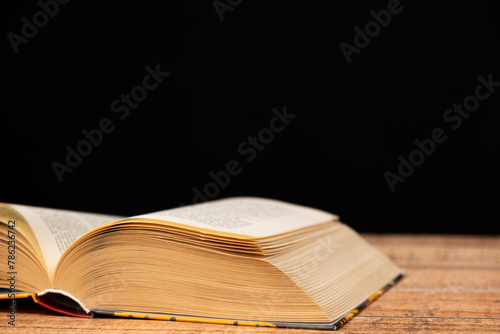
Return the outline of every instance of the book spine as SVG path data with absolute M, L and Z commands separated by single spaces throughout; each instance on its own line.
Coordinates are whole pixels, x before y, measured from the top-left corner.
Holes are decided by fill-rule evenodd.
M 15 297 L 9 297 L 9 294 L 5 293 L 6 294 L 0 294 L 0 300 L 3 299 L 20 299 L 32 297 L 34 299 L 36 298 L 36 294 L 34 293 L 26 293 L 22 292 L 20 293 L 16 292 L 14 293 Z
M 262 322 L 242 320 L 220 319 L 215 318 L 193 317 L 181 315 L 158 314 L 154 313 L 146 313 L 122 311 L 114 311 L 108 310 L 96 309 L 91 311 L 94 317 L 99 315 L 139 319 L 160 320 L 203 323 L 218 324 L 260 327 L 272 327 L 277 328 L 276 324 L 268 322 Z

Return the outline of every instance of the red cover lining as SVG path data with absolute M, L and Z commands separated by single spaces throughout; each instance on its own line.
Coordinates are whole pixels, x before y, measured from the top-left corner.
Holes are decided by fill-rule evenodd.
M 36 302 L 44 307 L 56 312 L 67 315 L 71 316 L 87 318 L 91 318 L 93 317 L 89 314 L 83 313 L 79 313 L 63 308 L 58 307 L 54 305 L 43 302 L 40 298 Z

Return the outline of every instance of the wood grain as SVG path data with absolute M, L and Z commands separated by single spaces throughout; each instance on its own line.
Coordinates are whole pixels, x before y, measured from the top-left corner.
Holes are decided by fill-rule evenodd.
M 462 236 L 410 235 L 364 235 L 366 240 L 391 258 L 399 265 L 407 269 L 407 275 L 401 282 L 340 329 L 339 333 L 488 333 L 500 333 L 500 237 Z M 27 300 L 19 300 L 15 328 L 7 324 L 7 301 L 0 302 L 0 332 L 30 333 L 84 333 L 88 332 L 113 333 L 167 332 L 172 333 L 296 333 L 326 333 L 323 331 L 275 329 L 161 321 L 128 319 L 82 319 L 58 315 Z

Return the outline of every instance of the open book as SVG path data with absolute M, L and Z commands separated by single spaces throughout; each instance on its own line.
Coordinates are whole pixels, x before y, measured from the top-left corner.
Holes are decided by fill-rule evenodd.
M 396 282 L 404 272 L 331 213 L 274 200 L 248 197 L 237 197 L 172 209 L 128 218 L 10 204 L 0 204 L 0 251 L 2 262 L 0 269 L 0 299 L 31 297 L 37 303 L 64 314 L 87 317 L 110 316 L 259 326 L 327 329 L 337 329 Z

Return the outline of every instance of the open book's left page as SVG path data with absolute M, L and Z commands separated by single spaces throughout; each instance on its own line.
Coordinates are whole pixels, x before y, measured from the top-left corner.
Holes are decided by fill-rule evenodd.
M 105 223 L 119 219 L 124 217 L 117 216 L 55 209 L 36 207 L 14 204 L 9 204 L 9 206 L 19 212 L 26 220 L 32 229 L 36 237 L 44 258 L 51 280 L 53 277 L 54 271 L 60 257 L 66 249 L 78 238 L 89 231 Z

